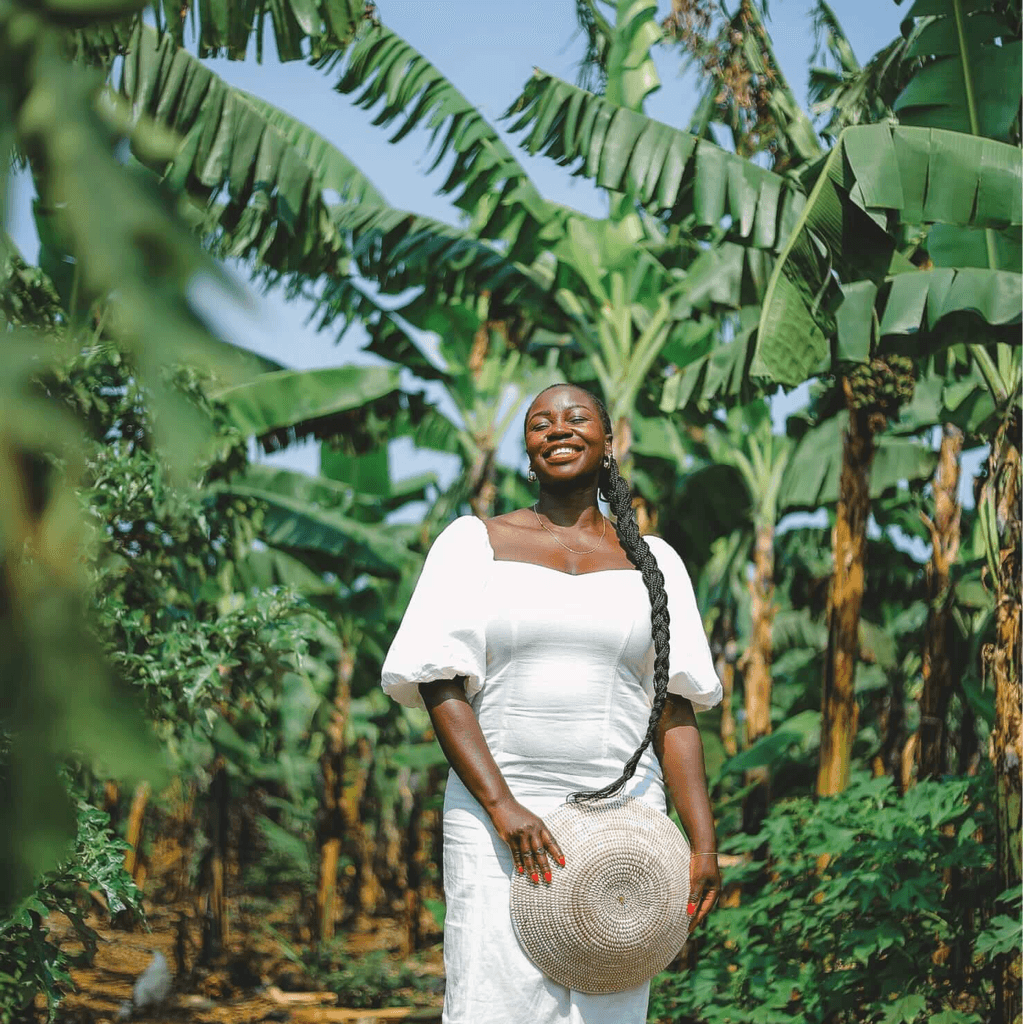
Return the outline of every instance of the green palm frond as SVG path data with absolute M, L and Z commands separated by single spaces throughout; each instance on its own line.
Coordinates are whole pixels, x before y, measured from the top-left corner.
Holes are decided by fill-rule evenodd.
M 121 89 L 134 108 L 185 139 L 172 162 L 156 164 L 172 187 L 187 191 L 205 211 L 204 221 L 221 255 L 250 259 L 258 272 L 268 277 L 296 276 L 303 281 L 323 276 L 336 280 L 355 270 L 388 293 L 428 284 L 451 297 L 490 290 L 499 302 L 542 301 L 541 287 L 491 244 L 444 223 L 390 207 L 369 179 L 337 148 L 294 117 L 255 96 L 229 86 L 195 58 L 149 28 L 139 27 L 123 71 Z
M 614 33 L 613 28 L 598 6 L 598 0 L 576 0 L 576 19 L 579 31 L 583 34 L 586 40 L 586 50 L 579 63 L 579 73 L 577 81 L 582 88 L 603 90 L 607 75 L 607 59 Z
M 902 25 L 904 36 L 913 35 L 907 54 L 924 62 L 893 105 L 902 123 L 979 135 L 1008 142 L 1014 121 L 1018 127 L 1021 95 L 1020 82 L 1023 71 L 1023 51 L 1018 22 L 1014 25 L 992 5 L 970 4 L 960 0 L 916 0 Z
M 812 510 L 839 500 L 842 457 L 842 437 L 848 423 L 848 413 L 840 412 L 807 431 L 798 442 L 786 467 L 779 496 L 779 508 L 783 513 L 800 510 Z M 927 441 L 885 434 L 880 436 L 870 475 L 870 497 L 876 499 L 892 494 L 905 481 L 915 484 L 930 479 L 938 457 Z
M 907 40 L 907 52 L 913 59 L 914 73 L 893 105 L 902 123 L 948 129 L 1020 144 L 1021 75 L 1023 71 L 1023 45 L 1021 41 L 1018 5 L 1014 17 L 1008 8 L 967 4 L 962 0 L 930 0 L 913 4 L 902 27 Z M 1011 238 L 990 228 L 983 230 L 940 223 L 929 234 L 926 245 L 931 259 L 936 265 L 1016 270 L 1021 266 L 1021 249 L 1018 231 Z
M 336 268 L 344 253 L 344 242 L 324 199 L 324 178 L 336 186 L 342 177 L 355 181 L 354 190 L 366 192 L 368 183 L 332 146 L 317 147 L 323 179 L 303 156 L 313 148 L 309 135 L 297 145 L 281 127 L 281 112 L 268 116 L 265 103 L 253 104 L 246 94 L 232 88 L 176 44 L 172 37 L 139 25 L 124 64 L 119 89 L 136 110 L 183 137 L 184 142 L 171 162 L 157 165 L 173 188 L 188 192 L 202 205 L 221 199 L 210 211 L 214 226 L 227 233 L 220 250 L 224 255 L 248 257 L 256 255 L 282 273 L 299 272 L 312 276 Z
M 662 33 L 656 22 L 657 6 L 656 0 L 618 0 L 615 26 L 607 56 L 606 69 L 607 73 L 606 94 L 608 101 L 641 113 L 646 96 L 660 87 L 660 79 L 650 52 L 652 47 L 661 41 Z
M 910 40 L 900 37 L 887 44 L 864 65 L 860 65 L 837 17 L 825 0 L 818 0 L 812 12 L 817 42 L 813 62 L 824 56 L 833 64 L 811 64 L 809 76 L 809 92 L 812 112 L 815 117 L 827 118 L 821 130 L 823 137 L 834 140 L 844 128 L 852 125 L 874 123 L 893 118 L 892 105 L 920 62 L 906 55 Z
M 363 0 L 187 0 L 183 2 L 163 3 L 161 28 L 172 36 L 179 47 L 184 44 L 185 25 L 191 23 L 198 40 L 198 52 L 201 57 L 223 56 L 237 60 L 245 59 L 251 39 L 254 43 L 257 62 L 262 60 L 268 20 L 279 59 L 283 62 L 302 59 L 343 48 L 350 43 L 364 19 L 371 15 L 372 5 Z
M 396 397 L 400 389 L 398 369 L 349 366 L 304 371 L 286 370 L 262 374 L 248 381 L 215 391 L 210 396 L 222 405 L 228 420 L 242 435 L 257 437 L 268 451 L 277 450 L 289 442 L 310 435 L 321 438 L 347 433 L 354 436 L 370 416 L 382 414 L 379 400 L 390 400 Z
M 506 116 L 516 116 L 511 131 L 530 129 L 522 145 L 531 153 L 542 152 L 563 166 L 575 166 L 574 171 L 615 192 L 631 192 L 641 205 L 673 222 L 682 222 L 710 233 L 721 233 L 724 217 L 732 220 L 724 234 L 754 247 L 778 250 L 799 215 L 805 198 L 796 184 L 696 136 L 612 103 L 538 70 Z
M 931 342 L 922 355 L 933 349 L 933 333 L 949 318 L 958 318 L 958 333 L 950 327 L 945 345 L 961 341 L 976 344 L 991 342 L 1020 344 L 1019 325 L 1023 316 L 1020 299 L 1021 277 L 1020 273 L 976 268 L 935 268 L 930 270 L 897 275 L 886 282 L 887 293 L 879 307 L 878 334 L 887 342 L 887 346 L 902 351 L 918 336 Z M 961 317 L 966 311 L 973 315 L 967 321 Z
M 500 304 L 513 306 L 522 303 L 541 305 L 545 299 L 542 279 L 525 266 L 512 262 L 505 253 L 489 242 L 442 222 L 383 205 L 364 203 L 336 207 L 335 222 L 350 238 L 349 247 L 361 275 L 375 281 L 382 293 L 397 294 L 411 287 L 429 285 L 431 294 L 451 300 L 472 297 L 483 291 L 491 292 Z
M 415 569 L 416 559 L 396 536 L 393 528 L 363 522 L 347 514 L 351 501 L 350 487 L 322 478 L 314 478 L 302 473 L 250 464 L 244 473 L 210 488 L 211 493 L 257 500 L 263 508 L 262 539 L 275 548 L 297 555 L 311 554 L 344 561 L 347 566 L 385 577 L 398 577 Z
M 935 223 L 986 229 L 1011 227 L 1018 237 L 1021 221 L 1021 170 L 1018 149 L 1001 143 L 953 132 L 887 125 L 846 128 L 826 161 L 819 168 L 818 178 L 797 226 L 779 256 L 765 296 L 751 372 L 782 384 L 797 384 L 827 364 L 837 310 L 843 298 L 835 275 L 843 281 L 872 280 L 879 285 L 886 277 L 915 270 L 896 248 L 895 230 L 899 224 Z M 980 312 L 985 307 L 976 294 L 965 307 Z
M 676 368 L 675 372 L 665 379 L 659 406 L 662 412 L 669 413 L 685 409 L 695 410 L 703 414 L 719 408 L 748 403 L 757 395 L 758 389 L 749 371 L 755 347 L 755 328 L 759 307 L 753 307 L 742 310 L 739 326 L 731 340 L 714 344 L 712 338 L 707 339 L 711 344 L 705 354 L 694 361 Z
M 336 193 L 341 203 L 370 203 L 385 204 L 386 200 L 369 179 L 349 158 L 321 135 L 296 118 L 254 95 L 236 88 L 236 93 L 260 112 L 268 123 L 280 132 L 314 171 L 320 188 Z
M 257 62 L 263 60 L 265 42 L 272 37 L 279 60 L 286 62 L 343 50 L 351 41 L 364 21 L 372 19 L 372 5 L 363 0 L 172 0 L 151 4 L 156 15 L 158 31 L 169 35 L 179 47 L 185 45 L 187 28 L 195 38 L 199 57 L 226 57 L 233 60 L 244 60 L 252 44 Z M 107 18 L 97 10 L 72 22 L 65 32 L 64 46 L 69 55 L 87 62 L 107 66 L 128 51 L 134 34 L 143 21 L 141 12 L 114 19 Z
M 472 231 L 481 236 L 508 241 L 513 259 L 518 257 L 517 243 L 522 242 L 528 249 L 537 235 L 550 228 L 555 208 L 541 196 L 518 161 L 477 109 L 418 51 L 383 26 L 373 25 L 343 55 L 323 58 L 319 65 L 332 68 L 340 64 L 343 70 L 336 89 L 345 94 L 358 94 L 355 103 L 366 110 L 384 102 L 373 123 L 384 127 L 401 122 L 391 141 L 396 142 L 421 125 L 431 132 L 433 159 L 430 172 L 451 156 L 454 162 L 439 192 L 453 197 L 453 203 L 472 217 Z

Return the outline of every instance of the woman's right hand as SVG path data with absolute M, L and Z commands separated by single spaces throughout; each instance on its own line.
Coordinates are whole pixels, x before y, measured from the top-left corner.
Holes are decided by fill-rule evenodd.
M 540 817 L 529 811 L 509 795 L 494 805 L 489 811 L 491 820 L 500 838 L 509 845 L 517 872 L 528 875 L 533 883 L 538 884 L 541 879 L 550 885 L 554 876 L 549 857 L 561 866 L 565 866 L 565 858 L 560 848 Z

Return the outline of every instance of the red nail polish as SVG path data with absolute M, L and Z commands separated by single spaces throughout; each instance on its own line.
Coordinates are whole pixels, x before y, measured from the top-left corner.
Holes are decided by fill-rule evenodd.
M 691 917 L 695 913 L 696 909 L 696 903 L 689 903 L 687 908 L 687 912 Z
M 524 867 L 521 865 L 517 865 L 517 869 L 518 873 L 523 874 L 524 872 Z
M 531 874 L 531 878 L 532 882 L 537 883 L 539 883 L 539 875 L 535 872 Z
M 544 873 L 544 878 L 545 882 L 550 883 L 552 882 L 552 873 L 548 871 Z
M 559 862 L 560 866 L 564 867 L 566 862 L 564 857 L 559 857 Z

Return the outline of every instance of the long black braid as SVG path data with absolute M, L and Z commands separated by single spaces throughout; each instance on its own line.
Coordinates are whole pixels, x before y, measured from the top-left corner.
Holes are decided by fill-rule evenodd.
M 632 503 L 632 495 L 628 483 L 621 477 L 615 457 L 611 454 L 608 467 L 602 466 L 598 480 L 598 493 L 608 503 L 615 520 L 615 530 L 629 559 L 640 572 L 650 598 L 652 633 L 655 650 L 654 673 L 654 698 L 645 736 L 639 746 L 626 762 L 620 777 L 600 790 L 571 793 L 569 800 L 577 802 L 591 802 L 610 797 L 619 792 L 634 775 L 641 758 L 653 740 L 667 700 L 669 671 L 669 615 L 663 575 L 650 548 L 640 533 Z M 544 391 L 568 385 L 589 395 L 596 405 L 606 434 L 613 435 L 611 420 L 605 405 L 597 395 L 577 385 L 564 382 L 547 387 Z

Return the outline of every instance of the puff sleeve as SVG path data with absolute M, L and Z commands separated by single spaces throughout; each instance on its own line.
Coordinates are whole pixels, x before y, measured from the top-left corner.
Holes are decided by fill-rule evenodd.
M 645 537 L 664 577 L 670 620 L 669 680 L 668 691 L 690 699 L 695 711 L 705 711 L 715 706 L 722 700 L 723 692 L 715 667 L 690 578 L 682 559 L 666 541 L 657 537 Z
M 486 635 L 481 596 L 489 550 L 483 522 L 467 514 L 454 520 L 438 535 L 428 553 L 408 606 L 383 663 L 381 679 L 384 692 L 405 706 L 425 708 L 418 683 L 467 676 L 466 693 L 471 698 L 482 688 L 486 673 Z

